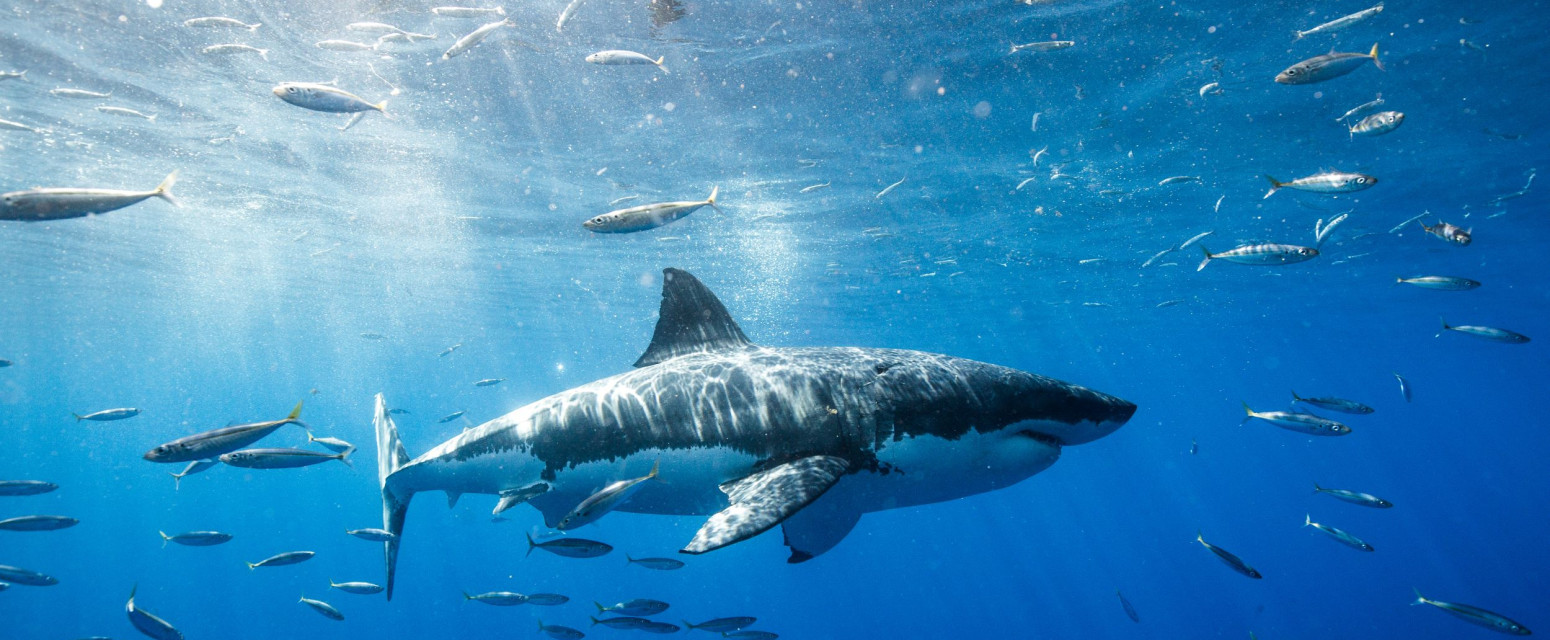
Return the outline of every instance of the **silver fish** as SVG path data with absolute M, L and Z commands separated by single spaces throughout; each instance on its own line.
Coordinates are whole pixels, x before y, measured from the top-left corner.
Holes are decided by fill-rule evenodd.
M 1294 39 L 1300 39 L 1306 36 L 1338 30 L 1367 19 L 1382 12 L 1384 5 L 1380 3 L 1372 7 L 1316 26 L 1304 31 L 1296 31 Z
M 178 171 L 173 171 L 155 189 L 148 191 L 134 191 L 82 188 L 41 188 L 0 194 L 0 220 L 35 221 L 60 220 L 110 212 L 133 205 L 153 197 L 160 198 L 176 206 L 180 206 L 170 191 L 177 181 Z
M 62 97 L 82 99 L 103 99 L 111 97 L 112 92 L 104 93 L 87 90 L 68 88 L 58 88 L 48 91 L 52 95 Z
M 1315 492 L 1325 494 L 1343 501 L 1362 506 L 1377 508 L 1392 508 L 1393 504 L 1386 500 L 1370 494 L 1352 491 L 1335 489 L 1326 489 L 1315 483 Z
M 1464 325 L 1460 326 L 1451 326 L 1443 319 L 1441 328 L 1445 331 L 1453 331 L 1497 342 L 1516 344 L 1528 343 L 1531 339 L 1527 336 L 1513 331 L 1493 327 Z M 1439 332 L 1438 336 L 1443 335 Z
M 299 402 L 285 419 L 230 426 L 208 431 L 178 439 L 156 447 L 144 454 L 143 458 L 148 461 L 163 463 L 185 462 L 212 459 L 252 444 L 288 424 L 295 424 L 311 432 L 299 419 L 303 402 Z
M 45 515 L 29 515 L 0 520 L 0 531 L 52 531 L 72 527 L 79 523 L 77 519 L 65 516 Z
M 1362 415 L 1374 413 L 1375 409 L 1361 403 L 1341 398 L 1330 397 L 1326 398 L 1302 398 L 1292 391 L 1294 402 L 1300 402 L 1324 409 L 1349 414 Z
M 1237 556 L 1226 550 L 1206 542 L 1203 538 L 1203 533 L 1197 533 L 1197 542 L 1204 546 L 1235 571 L 1254 579 L 1260 579 L 1264 576 Z
M 695 624 L 684 621 L 685 626 L 690 630 L 696 629 L 720 633 L 740 630 L 757 622 L 757 618 L 746 616 L 718 618 Z
M 287 448 L 261 448 L 241 450 L 219 456 L 220 461 L 231 466 L 258 469 L 276 469 L 305 467 L 333 460 L 337 460 L 348 466 L 353 466 L 348 459 L 349 451 L 335 454 L 327 454 L 306 450 Z
M 1121 590 L 1116 590 L 1116 594 L 1121 602 L 1123 610 L 1126 614 L 1133 622 L 1137 623 L 1141 622 L 1139 615 L 1133 606 L 1123 594 Z
M 315 47 L 326 50 L 341 52 L 355 52 L 374 51 L 378 48 L 377 44 L 367 44 L 348 40 L 330 39 L 315 43 Z
M 1308 59 L 1295 64 L 1276 75 L 1275 81 L 1282 84 L 1309 84 L 1321 82 L 1351 73 L 1370 59 L 1380 71 L 1385 70 L 1378 57 L 1378 44 L 1375 43 L 1369 53 L 1341 53 L 1333 52 Z
M 527 603 L 537 606 L 557 606 L 565 604 L 569 602 L 570 598 L 564 595 L 548 593 L 527 594 Z
M 506 12 L 503 7 L 485 8 L 463 7 L 437 7 L 430 10 L 434 14 L 441 17 L 464 18 L 471 18 L 484 17 L 490 15 L 507 16 Z
M 634 558 L 627 555 L 627 564 L 632 564 L 655 570 L 677 570 L 684 567 L 685 563 L 679 560 L 668 558 Z
M 183 640 L 184 635 L 171 624 L 149 612 L 136 608 L 135 601 L 136 586 L 132 590 L 125 608 L 126 613 L 130 621 L 135 628 L 145 635 L 156 640 Z
M 900 180 L 887 186 L 875 195 L 875 199 L 880 199 L 905 182 L 906 178 L 901 178 Z
M 803 188 L 798 192 L 804 194 L 819 190 L 830 186 L 833 182 L 828 182 L 824 183 L 811 185 Z
M 506 19 L 483 25 L 456 41 L 440 58 L 445 61 L 462 54 L 479 43 L 496 30 L 505 27 L 515 26 L 515 22 Z
M 599 614 L 610 613 L 617 615 L 641 617 L 655 615 L 663 612 L 670 608 L 669 603 L 650 599 L 633 599 L 606 606 L 594 601 Z
M 1522 636 L 1531 635 L 1531 631 L 1522 625 L 1502 615 L 1483 609 L 1469 605 L 1430 600 L 1424 597 L 1416 590 L 1417 600 L 1412 605 L 1428 604 L 1443 610 L 1468 622 L 1503 633 Z
M 1333 171 L 1328 171 L 1282 183 L 1269 175 L 1264 176 L 1273 185 L 1263 198 L 1268 198 L 1282 188 L 1286 188 L 1317 193 L 1346 193 L 1364 190 L 1373 186 L 1378 182 L 1377 178 L 1364 174 Z
M 780 637 L 777 633 L 757 630 L 740 630 L 732 632 L 722 632 L 722 637 L 729 640 L 775 640 Z
M 383 529 L 373 528 L 362 528 L 345 532 L 349 535 L 365 540 L 375 542 L 389 542 L 397 538 L 392 532 Z
M 583 1 L 584 0 L 571 0 L 558 16 L 556 27 L 556 32 L 562 32 L 565 25 L 576 13 Z
M 590 558 L 599 557 L 612 551 L 613 547 L 605 543 L 577 538 L 561 538 L 540 543 L 535 541 L 529 533 L 527 537 L 529 546 L 527 556 L 535 549 L 541 549 L 560 556 L 574 558 Z
M 505 378 L 491 378 L 480 380 L 474 383 L 474 386 L 479 387 L 487 387 L 497 385 L 505 381 Z
M 1425 232 L 1445 241 L 1461 246 L 1468 246 L 1472 241 L 1472 236 L 1470 231 L 1445 222 L 1439 221 L 1436 225 L 1428 226 L 1420 222 Z
M 308 598 L 301 596 L 299 602 L 305 604 L 325 617 L 338 621 L 344 620 L 344 616 L 338 609 L 323 601 Z
M 1376 551 L 1371 545 L 1351 534 L 1335 527 L 1312 522 L 1310 514 L 1305 517 L 1305 526 L 1311 526 L 1320 531 L 1327 534 L 1337 541 L 1348 546 L 1364 551 L 1371 552 Z
M 463 593 L 465 600 L 475 601 L 494 606 L 515 606 L 526 604 L 528 599 L 525 595 L 519 593 L 502 591 L 496 591 L 475 595 L 471 595 L 466 592 Z
M 163 547 L 169 542 L 187 546 L 212 546 L 225 543 L 233 539 L 233 535 L 226 533 L 214 531 L 198 531 L 182 533 L 170 536 L 164 532 L 158 531 L 164 542 Z
M 1203 270 L 1212 260 L 1220 259 L 1235 263 L 1249 265 L 1280 265 L 1297 263 L 1313 259 L 1319 255 L 1319 251 L 1314 248 L 1280 244 L 1261 244 L 1241 246 L 1225 252 L 1212 254 L 1205 246 L 1201 245 L 1205 257 L 1199 265 L 1197 271 Z
M 262 26 L 261 23 L 247 24 L 239 20 L 226 17 L 201 17 L 187 20 L 183 23 L 185 27 L 224 27 L 243 28 L 253 31 Z
M 352 594 L 363 595 L 370 595 L 381 593 L 384 589 L 382 586 L 367 582 L 352 582 L 336 583 L 330 580 L 330 587 Z
M 384 23 L 376 22 L 357 22 L 346 25 L 345 30 L 363 33 L 376 34 L 395 33 L 404 34 L 408 32 L 396 26 Z
M 386 100 L 373 104 L 356 95 L 333 86 L 314 83 L 286 82 L 272 88 L 272 94 L 288 103 L 311 110 L 332 113 L 353 113 L 374 110 L 385 113 Z
M 207 54 L 222 54 L 226 55 L 246 53 L 257 53 L 263 60 L 267 61 L 268 49 L 262 49 L 244 44 L 217 44 L 208 46 L 202 49 L 200 53 Z
M 58 584 L 58 580 L 51 576 L 21 568 L 7 565 L 0 565 L 0 580 L 8 583 L 31 586 L 50 586 Z
M 0 119 L 0 129 L 20 131 L 25 131 L 33 133 L 41 133 L 41 130 L 21 123 L 2 119 Z
M 25 80 L 27 70 L 21 71 L 0 71 L 0 81 L 9 80 Z
M 283 566 L 297 564 L 308 560 L 315 556 L 315 552 L 309 551 L 296 551 L 277 554 L 256 563 L 246 563 L 249 569 L 251 570 L 261 567 Z
M 134 408 L 116 408 L 114 409 L 109 409 L 83 415 L 72 413 L 71 415 L 76 418 L 78 422 L 83 420 L 100 421 L 114 421 L 126 419 L 137 416 L 141 410 Z
M 631 616 L 624 616 L 620 617 L 615 617 L 599 619 L 595 617 L 590 617 L 593 626 L 602 625 L 611 628 L 629 630 L 644 630 L 650 625 L 655 624 L 654 621 L 648 620 L 644 618 Z
M 1208 236 L 1212 235 L 1215 231 L 1205 231 L 1194 236 L 1182 243 L 1176 248 L 1179 250 L 1183 250 L 1188 248 Z
M 1360 114 L 1383 105 L 1385 102 L 1380 92 L 1378 93 L 1373 101 L 1368 102 L 1358 106 L 1346 112 L 1341 116 L 1335 119 L 1337 122 L 1346 120 L 1346 119 Z
M 705 201 L 686 201 L 650 204 L 612 211 L 592 218 L 583 223 L 583 228 L 596 233 L 631 233 L 663 226 L 686 216 L 707 205 L 719 211 L 715 201 L 720 188 L 715 186 Z
M 1014 43 L 1011 47 L 1010 53 L 1014 54 L 1020 51 L 1047 52 L 1067 48 L 1074 46 L 1074 41 L 1043 41 L 1018 45 Z
M 1386 111 L 1369 115 L 1347 129 L 1352 137 L 1356 135 L 1371 136 L 1381 135 L 1396 129 L 1405 122 L 1405 114 L 1397 111 Z
M 654 60 L 644 54 L 636 52 L 623 50 L 604 50 L 586 56 L 585 61 L 593 64 L 610 65 L 654 65 L 665 74 L 670 72 L 662 65 L 665 60 L 665 55 Z
M 544 634 L 557 640 L 579 640 L 585 637 L 585 633 L 573 628 L 557 625 L 546 625 L 540 620 L 538 620 L 539 631 Z
M 156 121 L 156 114 L 148 114 L 132 109 L 113 106 L 97 106 L 94 110 L 104 113 L 123 116 L 140 118 L 152 122 Z
M 1422 288 L 1437 290 L 1454 291 L 1461 291 L 1474 289 L 1481 286 L 1480 282 L 1466 278 L 1446 276 L 1421 276 L 1408 278 L 1400 277 L 1396 278 L 1396 284 L 1408 284 Z
M 438 423 L 446 423 L 456 419 L 463 416 L 466 412 L 461 410 L 452 413 L 438 420 Z
M 1401 392 L 1407 403 L 1412 401 L 1412 392 L 1407 380 L 1395 372 L 1393 375 L 1399 383 Z
M 1201 178 L 1198 176 L 1175 176 L 1164 179 L 1158 183 L 1158 186 L 1163 186 L 1173 184 L 1188 182 L 1198 182 Z
M 16 480 L 14 481 L 0 481 L 0 496 L 27 496 L 44 494 L 57 490 L 58 485 L 51 482 L 31 480 Z
M 1251 418 L 1263 420 L 1281 428 L 1310 435 L 1323 436 L 1338 436 L 1350 434 L 1351 429 L 1347 426 L 1335 421 L 1308 414 L 1285 412 L 1255 412 L 1244 402 L 1244 407 L 1246 415 L 1244 422 Z
M 445 349 L 438 354 L 438 357 L 444 357 L 450 355 L 463 346 L 462 343 L 458 343 L 451 346 Z
M 309 443 L 317 443 L 337 453 L 344 453 L 353 451 L 357 448 L 352 444 L 339 438 L 327 437 L 319 438 L 308 432 L 308 439 Z
M 659 466 L 655 463 L 647 475 L 631 479 L 616 481 L 588 497 L 561 519 L 556 528 L 563 531 L 578 528 L 597 520 L 633 496 L 639 489 L 641 484 L 658 476 Z

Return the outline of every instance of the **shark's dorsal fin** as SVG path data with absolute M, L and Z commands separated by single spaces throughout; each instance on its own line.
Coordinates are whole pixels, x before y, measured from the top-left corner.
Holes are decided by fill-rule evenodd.
M 690 273 L 674 268 L 666 268 L 664 272 L 663 298 L 652 342 L 643 355 L 634 363 L 634 367 L 645 367 L 689 354 L 742 348 L 752 345 L 723 305 L 711 291 Z

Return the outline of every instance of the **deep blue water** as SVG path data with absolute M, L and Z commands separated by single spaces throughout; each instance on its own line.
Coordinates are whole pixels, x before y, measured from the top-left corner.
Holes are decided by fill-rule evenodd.
M 1550 627 L 1546 436 L 1539 414 L 1548 372 L 1543 344 L 1504 345 L 1439 330 L 1438 317 L 1547 337 L 1545 184 L 1530 177 L 1547 167 L 1545 3 L 1395 2 L 1359 25 L 1294 41 L 1291 33 L 1366 8 L 1366 3 L 742 3 L 687 0 L 682 19 L 654 27 L 648 3 L 586 0 L 560 34 L 554 24 L 565 2 L 505 4 L 517 24 L 444 64 L 439 52 L 483 21 L 432 18 L 428 2 L 135 2 L 10 0 L 0 10 L 0 71 L 28 71 L 25 80 L 0 80 L 0 116 L 47 132 L 0 131 L 0 191 L 46 186 L 148 188 L 177 168 L 180 210 L 155 200 L 97 217 L 42 223 L 0 222 L 0 359 L 0 479 L 43 479 L 62 486 L 46 496 L 0 498 L 0 518 L 37 513 L 77 516 L 80 526 L 45 534 L 0 531 L 0 562 L 56 575 L 61 584 L 0 591 L 0 638 L 139 637 L 122 612 L 127 594 L 192 638 L 536 636 L 536 620 L 586 628 L 591 601 L 649 597 L 672 602 L 666 621 L 749 614 L 784 637 L 1275 638 L 1491 638 L 1493 633 L 1411 602 L 1415 595 L 1482 606 L 1540 630 Z M 450 511 L 434 493 L 414 503 L 392 601 L 328 590 L 328 579 L 382 581 L 380 546 L 344 536 L 344 529 L 381 525 L 370 416 L 375 392 L 412 412 L 397 421 L 411 456 L 535 399 L 626 370 L 651 339 L 664 266 L 687 268 L 718 293 L 753 341 L 765 345 L 897 347 L 952 354 L 1045 374 L 1126 398 L 1141 407 L 1128 425 L 1013 488 L 947 503 L 868 514 L 845 542 L 811 563 L 789 566 L 777 531 L 695 559 L 676 574 L 627 567 L 621 555 L 674 555 L 704 518 L 612 514 L 584 533 L 619 548 L 601 560 L 523 554 L 542 519 L 526 506 L 490 523 L 491 496 L 467 496 Z M 230 423 L 280 418 L 300 398 L 313 428 L 360 445 L 355 464 L 267 472 L 221 467 L 175 484 L 140 453 L 163 441 Z M 1282 411 L 1292 391 L 1357 399 L 1377 408 L 1342 438 L 1313 438 L 1242 419 L 1241 403 Z M 1212 252 L 1251 242 L 1313 243 L 1314 222 L 1351 211 L 1313 262 L 1271 268 L 1217 263 L 1197 273 L 1198 248 L 1147 259 L 1203 231 Z M 723 206 L 638 235 L 592 235 L 579 224 L 630 194 L 645 202 L 702 198 L 715 185 Z M 330 81 L 389 107 L 341 133 L 345 117 L 301 110 L 269 95 L 279 81 Z M 1289 64 L 1330 50 L 1365 52 L 1377 40 L 1383 62 L 1321 84 L 1283 87 L 1271 79 Z M 440 37 L 360 55 L 321 51 L 312 45 L 369 19 Z M 1330 168 L 1377 175 L 1377 187 L 1338 197 L 1287 191 L 1263 200 L 1266 173 L 1287 180 Z M 1408 119 L 1389 135 L 1351 139 L 1334 118 L 1379 94 Z M 562 592 L 574 601 L 556 609 L 490 607 L 462 600 L 463 591 Z M 1423 212 L 1473 230 L 1472 245 L 1456 248 L 1399 223 Z M 669 72 L 583 63 L 597 49 L 633 49 L 664 57 Z M 1465 293 L 1395 287 L 1396 275 L 1473 277 L 1485 286 Z M 1380 494 L 1398 506 L 1374 511 L 1312 494 L 1313 483 Z M 162 548 L 157 530 L 233 532 L 224 546 Z M 1355 552 L 1301 525 L 1306 514 L 1365 538 L 1377 552 Z M 1235 574 L 1194 541 L 1197 531 L 1260 569 L 1260 582 Z M 319 552 L 305 565 L 249 571 L 242 564 L 295 548 Z M 257 31 L 184 28 L 183 19 L 214 15 L 264 23 Z M 125 422 L 77 423 L 70 414 L 126 405 L 144 412 Z M 201 55 L 204 46 L 235 41 L 269 49 L 268 57 Z M 301 594 L 334 602 L 347 618 L 333 623 L 295 602 Z M 1068 50 L 1007 54 L 1012 43 L 1072 39 Z M 96 102 L 49 95 L 57 86 L 113 93 Z M 153 122 L 94 111 L 104 104 L 157 114 Z M 281 430 L 265 446 L 301 446 L 300 430 Z M 1140 625 L 1123 615 L 1116 588 L 1137 607 Z M 1414 401 L 1401 398 L 1394 372 L 1411 381 Z

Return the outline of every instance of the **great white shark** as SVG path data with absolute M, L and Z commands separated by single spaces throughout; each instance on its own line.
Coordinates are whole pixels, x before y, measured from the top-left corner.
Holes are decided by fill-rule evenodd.
M 376 396 L 374 423 L 385 529 L 395 534 L 385 545 L 387 596 L 391 598 L 407 509 L 417 492 L 443 491 L 451 503 L 464 493 L 500 495 L 497 511 L 526 502 L 539 509 L 550 528 L 595 491 L 618 480 L 643 476 L 656 464 L 661 473 L 616 510 L 647 514 L 711 516 L 680 552 L 696 555 L 744 540 L 780 525 L 793 563 L 827 552 L 851 531 L 863 513 L 951 500 L 1011 486 L 1052 466 L 1065 446 L 1084 444 L 1110 434 L 1128 421 L 1137 406 L 1121 399 L 1061 381 L 997 365 L 924 352 L 869 348 L 779 348 L 753 345 L 714 294 L 690 273 L 670 268 L 664 271 L 663 297 L 653 339 L 635 369 L 546 397 L 471 429 L 410 460 L 382 393 Z

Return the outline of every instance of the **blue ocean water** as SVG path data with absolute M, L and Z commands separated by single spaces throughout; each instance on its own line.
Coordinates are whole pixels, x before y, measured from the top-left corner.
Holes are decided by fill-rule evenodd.
M 1358 25 L 1294 40 L 1292 33 L 1367 8 L 1367 4 L 1038 2 L 876 3 L 582 2 L 562 31 L 554 27 L 567 2 L 506 3 L 515 25 L 443 63 L 444 48 L 486 20 L 435 18 L 423 2 L 139 2 L 12 0 L 0 9 L 0 71 L 28 71 L 0 84 L 0 118 L 46 131 L 0 131 L 0 191 L 52 186 L 148 189 L 177 169 L 179 209 L 155 200 L 89 219 L 0 224 L 0 359 L 0 479 L 47 479 L 62 488 L 45 496 L 0 498 L 0 518 L 39 513 L 79 517 L 80 526 L 48 533 L 0 532 L 0 561 L 57 576 L 59 585 L 0 591 L 0 638 L 139 637 L 122 612 L 127 594 L 191 638 L 533 636 L 539 619 L 611 638 L 633 633 L 589 626 L 590 602 L 652 597 L 673 603 L 667 621 L 747 614 L 783 637 L 1274 638 L 1487 638 L 1493 633 L 1413 602 L 1414 594 L 1484 607 L 1538 630 L 1548 625 L 1546 437 L 1537 416 L 1548 364 L 1541 344 L 1505 345 L 1440 330 L 1438 318 L 1546 336 L 1545 187 L 1532 177 L 1547 164 L 1545 3 L 1393 3 Z M 327 580 L 383 581 L 381 549 L 342 532 L 381 524 L 371 418 L 374 393 L 412 412 L 397 419 L 411 456 L 536 399 L 628 369 L 652 337 L 664 266 L 690 270 L 716 292 L 755 343 L 913 348 L 1012 366 L 1115 394 L 1140 406 L 1131 423 L 1012 488 L 942 504 L 870 513 L 840 546 L 807 564 L 788 565 L 778 531 L 703 556 L 671 574 L 627 566 L 622 555 L 675 555 L 704 519 L 615 513 L 583 532 L 618 548 L 600 560 L 523 554 L 543 520 L 524 506 L 491 523 L 492 496 L 467 496 L 450 510 L 432 493 L 411 508 L 393 601 L 336 592 Z M 265 472 L 222 466 L 174 485 L 167 466 L 139 459 L 151 446 L 202 430 L 281 417 L 300 399 L 308 425 L 361 446 L 354 464 Z M 1241 405 L 1284 411 L 1292 391 L 1357 399 L 1377 408 L 1342 438 L 1313 438 L 1243 419 Z M 1315 224 L 1349 211 L 1314 261 L 1271 268 L 1217 262 L 1197 273 L 1197 247 L 1149 258 L 1202 232 L 1211 252 L 1260 241 L 1313 245 Z M 718 186 L 720 206 L 643 234 L 593 235 L 580 222 L 629 203 L 701 199 Z M 388 108 L 341 132 L 346 116 L 304 111 L 269 95 L 277 82 L 331 82 Z M 1331 50 L 1365 52 L 1377 41 L 1382 62 L 1320 84 L 1287 87 L 1272 80 L 1287 65 Z M 1264 199 L 1266 173 L 1287 180 L 1327 169 L 1373 174 L 1376 187 L 1337 197 L 1286 190 Z M 343 27 L 359 20 L 391 23 L 438 39 L 349 54 L 315 48 L 325 38 L 372 39 Z M 1353 139 L 1335 118 L 1377 96 L 1408 117 L 1394 133 Z M 495 590 L 566 593 L 573 602 L 553 609 L 484 607 L 461 595 Z M 633 49 L 664 58 L 665 71 L 584 63 L 598 49 Z M 1403 222 L 1422 214 L 1473 230 L 1471 246 L 1450 246 Z M 1485 283 L 1476 291 L 1440 293 L 1393 284 L 1415 275 L 1462 275 Z M 217 530 L 237 536 L 221 547 L 162 547 L 157 531 Z M 1313 484 L 1378 493 L 1397 507 L 1369 510 L 1312 493 Z M 1305 514 L 1363 537 L 1377 552 L 1353 551 L 1302 525 Z M 1194 541 L 1197 532 L 1256 566 L 1264 580 L 1240 577 Z M 242 563 L 301 548 L 319 553 L 304 565 L 249 571 Z M 126 406 L 144 411 L 125 422 L 76 422 L 70 414 Z M 256 30 L 184 27 L 200 15 L 264 24 Z M 295 602 L 302 595 L 335 603 L 347 620 L 333 623 Z M 1072 40 L 1060 51 L 1008 53 L 1014 43 Z M 268 54 L 201 54 L 221 43 L 249 43 Z M 112 93 L 99 101 L 55 97 L 58 86 Z M 264 445 L 303 446 L 301 431 L 284 428 Z M 155 122 L 95 110 L 100 105 L 156 114 Z M 1139 625 L 1122 612 L 1116 589 L 1137 608 Z

